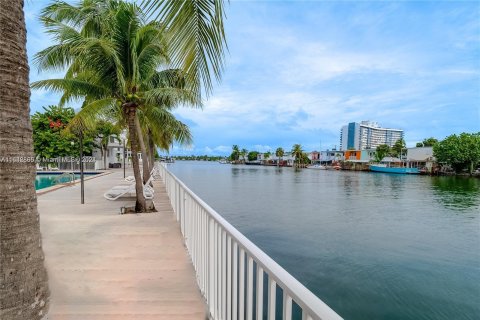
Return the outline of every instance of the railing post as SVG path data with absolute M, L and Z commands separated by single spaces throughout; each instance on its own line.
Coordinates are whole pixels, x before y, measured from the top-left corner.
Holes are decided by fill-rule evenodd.
M 254 292 L 253 283 L 253 260 L 251 256 L 248 256 L 248 271 L 247 278 L 248 276 L 247 297 L 247 320 L 252 320 L 253 310 L 253 290 Z
M 263 277 L 263 269 L 257 262 L 257 288 L 256 292 L 257 314 L 256 320 L 263 320 L 263 282 L 264 278 Z
M 232 258 L 231 245 L 232 245 L 230 236 L 228 236 L 227 241 L 227 316 L 226 320 L 231 320 L 232 318 L 232 303 L 231 299 L 232 287 Z
M 241 248 L 240 251 L 240 256 L 239 277 L 239 320 L 241 320 L 245 319 L 244 315 L 245 311 L 245 252 L 243 248 Z
M 269 281 L 268 310 L 268 319 L 271 320 L 275 320 L 276 316 L 275 311 L 276 313 L 276 283 L 272 278 L 270 274 L 269 276 Z
M 233 299 L 232 314 L 232 318 L 233 320 L 237 320 L 238 312 L 238 245 L 236 241 L 234 241 L 233 250 Z
M 291 320 L 292 314 L 292 298 L 287 294 L 285 289 L 283 289 L 283 319 L 287 320 Z
M 214 225 L 215 223 L 213 218 L 210 218 L 209 221 L 208 231 L 209 239 L 208 253 L 209 259 L 208 271 L 209 275 L 209 289 L 208 302 L 210 314 L 212 316 L 214 316 L 214 308 L 215 292 L 214 288 L 215 284 L 214 281 L 215 273 L 214 266 L 215 262 L 214 255 L 215 250 L 214 245 Z
M 226 277 L 226 259 L 227 261 L 226 252 L 226 243 L 227 245 L 226 237 L 226 233 L 223 229 L 222 232 L 222 255 L 221 253 L 222 259 L 222 271 L 221 269 L 222 283 L 221 293 L 222 299 L 222 319 L 226 319 L 227 310 L 226 301 L 227 280 Z

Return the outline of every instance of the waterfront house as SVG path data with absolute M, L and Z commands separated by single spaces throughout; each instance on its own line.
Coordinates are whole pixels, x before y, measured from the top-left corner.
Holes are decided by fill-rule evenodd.
M 320 161 L 320 157 L 321 153 L 317 151 L 313 151 L 308 154 L 308 157 L 312 163 L 319 163 Z
M 280 166 L 293 166 L 295 159 L 290 152 L 285 152 L 285 153 L 282 158 L 277 157 L 273 152 L 268 159 L 268 163 L 273 165 L 278 165 L 280 161 Z M 264 161 L 265 159 L 264 154 L 259 153 L 259 157 L 258 155 L 256 159 Z
M 407 148 L 406 159 L 412 167 L 416 167 L 422 169 L 426 172 L 431 173 L 434 168 L 435 168 L 436 164 L 436 160 L 433 153 L 433 147 L 416 147 L 412 148 Z
M 103 152 L 100 146 L 100 139 L 97 139 L 98 148 L 94 148 L 91 155 L 95 158 L 95 162 L 94 169 L 97 170 L 112 168 L 120 168 L 123 166 L 124 154 L 126 153 L 125 161 L 127 166 L 130 165 L 131 153 L 130 149 L 127 146 L 124 150 L 124 144 L 126 145 L 126 132 L 122 132 L 119 136 L 119 140 L 113 135 L 109 137 L 107 148 L 105 152 L 106 154 L 106 168 L 104 163 Z M 141 152 L 138 156 L 141 162 Z

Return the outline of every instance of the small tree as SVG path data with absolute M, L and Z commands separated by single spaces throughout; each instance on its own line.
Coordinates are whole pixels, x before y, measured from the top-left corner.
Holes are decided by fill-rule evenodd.
M 239 146 L 237 145 L 233 145 L 232 148 L 232 152 L 229 158 L 230 158 L 231 161 L 237 161 L 239 159 L 240 153 Z
M 283 148 L 280 147 L 276 149 L 275 154 L 278 158 L 277 164 L 278 166 L 280 165 L 280 161 L 281 161 L 284 155 L 284 151 Z
M 439 141 L 435 138 L 431 137 L 425 139 L 421 142 L 416 143 L 416 147 L 433 147 Z
M 37 112 L 32 115 L 31 120 L 33 131 L 33 135 L 34 151 L 37 158 L 44 159 L 50 159 L 69 156 L 79 156 L 79 140 L 77 136 L 66 131 L 65 128 L 75 115 L 73 108 L 63 107 L 52 105 L 47 107 L 43 107 L 44 112 Z M 90 154 L 94 146 L 94 136 L 92 132 L 86 132 L 83 141 L 83 146 L 85 154 Z M 46 162 L 47 167 L 49 162 Z
M 243 161 L 247 160 L 246 159 L 247 153 L 248 155 L 248 150 L 244 148 L 240 151 L 240 154 L 242 158 Z
M 303 162 L 303 150 L 301 145 L 299 144 L 294 144 L 292 148 L 292 155 L 293 155 L 295 159 L 295 164 L 296 162 L 297 166 Z
M 480 163 L 480 132 L 472 134 L 463 133 L 458 136 L 454 134 L 439 142 L 433 146 L 434 155 L 437 159 L 438 162 L 442 162 L 450 165 L 458 172 L 464 169 L 468 169 L 469 173 L 472 174 L 475 166 Z
M 381 162 L 385 156 L 387 156 L 390 152 L 390 148 L 388 145 L 384 144 L 377 146 L 375 153 L 375 161 L 377 162 Z
M 271 152 L 269 151 L 265 153 L 264 154 L 264 159 L 267 160 L 270 158 L 271 154 Z
M 253 161 L 257 160 L 258 154 L 260 152 L 254 151 L 252 151 L 248 153 L 247 157 L 249 161 Z
M 406 144 L 403 138 L 401 138 L 396 141 L 394 145 L 391 149 L 391 155 L 395 157 L 401 158 L 403 150 L 406 148 Z

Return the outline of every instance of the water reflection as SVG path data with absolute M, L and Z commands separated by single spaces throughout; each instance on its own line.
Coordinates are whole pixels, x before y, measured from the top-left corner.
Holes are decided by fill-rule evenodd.
M 463 210 L 480 206 L 480 179 L 464 177 L 431 177 L 432 188 L 436 199 L 446 207 L 452 209 Z

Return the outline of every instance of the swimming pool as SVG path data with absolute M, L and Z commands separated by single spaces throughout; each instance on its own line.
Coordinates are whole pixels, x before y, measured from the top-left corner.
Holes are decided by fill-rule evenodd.
M 53 186 L 57 184 L 65 183 L 70 181 L 70 177 L 68 176 L 64 176 L 60 177 L 63 173 L 64 172 L 52 173 L 37 173 L 35 181 L 35 189 L 37 190 L 47 188 Z M 89 172 L 88 173 L 84 173 L 84 176 L 90 176 L 98 174 L 99 173 L 95 173 Z M 80 173 L 75 173 L 75 179 L 80 179 Z

